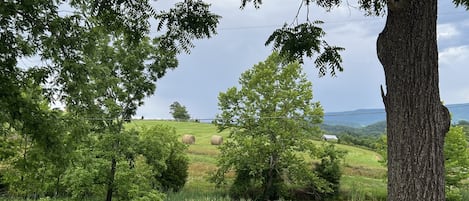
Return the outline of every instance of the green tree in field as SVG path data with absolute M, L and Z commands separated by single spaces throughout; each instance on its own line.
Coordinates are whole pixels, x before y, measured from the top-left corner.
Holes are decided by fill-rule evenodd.
M 217 184 L 223 183 L 225 174 L 234 169 L 236 175 L 230 191 L 234 198 L 244 197 L 259 200 L 278 200 L 287 185 L 305 185 L 311 182 L 317 185 L 322 191 L 325 186 L 321 186 L 322 181 L 313 172 L 310 164 L 306 163 L 303 158 L 298 152 L 305 152 L 315 155 L 317 150 L 310 139 L 311 135 L 320 131 L 317 125 L 322 121 L 323 111 L 319 103 L 313 101 L 312 84 L 306 78 L 301 66 L 298 62 L 287 63 L 278 53 L 273 53 L 263 62 L 259 63 L 242 74 L 239 80 L 240 89 L 233 87 L 224 92 L 219 94 L 219 108 L 222 114 L 218 114 L 215 123 L 220 131 L 227 129 L 231 132 L 228 139 L 220 148 L 221 154 L 218 164 L 219 168 L 213 178 Z
M 170 112 L 175 120 L 182 121 L 186 121 L 190 119 L 190 116 L 187 111 L 185 106 L 181 105 L 179 102 L 175 101 L 170 106 Z
M 357 4 L 367 15 L 386 16 L 386 23 L 384 28 L 377 38 L 377 56 L 383 66 L 386 80 L 386 92 L 383 88 L 381 93 L 387 115 L 388 157 L 388 201 L 404 200 L 423 201 L 445 201 L 444 139 L 450 127 L 450 117 L 448 109 L 441 102 L 439 88 L 437 35 L 437 10 L 438 0 L 357 0 Z M 311 57 L 311 53 L 320 50 L 322 33 L 315 28 L 307 29 L 314 26 L 307 17 L 306 22 L 295 27 L 285 27 L 274 32 L 267 42 L 274 42 L 274 48 L 279 49 L 290 58 L 302 59 L 303 56 Z M 336 0 L 301 0 L 302 5 L 309 6 L 315 4 L 328 10 L 341 5 L 345 5 L 344 1 Z M 336 58 L 336 49 L 325 46 L 324 55 L 316 64 L 327 64 L 330 58 Z M 454 5 L 469 8 L 469 0 L 453 0 Z M 251 1 L 258 8 L 263 0 L 241 0 L 242 8 Z M 342 69 L 337 63 L 341 60 L 333 59 L 328 66 L 332 69 Z M 318 65 L 321 73 L 326 65 Z

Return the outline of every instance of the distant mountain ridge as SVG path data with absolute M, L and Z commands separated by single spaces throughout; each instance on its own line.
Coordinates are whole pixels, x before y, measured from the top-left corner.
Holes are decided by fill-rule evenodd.
M 382 121 L 386 121 L 386 114 L 384 109 L 359 109 L 354 111 L 334 112 L 326 112 L 324 116 L 324 124 L 331 125 L 339 125 L 353 127 L 358 128 L 363 127 Z M 452 116 L 452 122 L 456 123 L 462 120 L 469 121 L 469 103 L 462 104 L 450 104 L 446 105 L 448 108 Z

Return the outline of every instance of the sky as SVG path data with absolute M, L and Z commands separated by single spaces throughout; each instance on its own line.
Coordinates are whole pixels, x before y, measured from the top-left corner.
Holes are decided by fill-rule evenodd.
M 138 109 L 136 117 L 143 116 L 147 119 L 170 119 L 169 106 L 175 101 L 185 106 L 193 119 L 212 119 L 218 112 L 218 94 L 234 86 L 238 86 L 238 79 L 243 72 L 266 59 L 272 52 L 272 46 L 265 46 L 264 43 L 270 34 L 285 23 L 293 23 L 300 4 L 300 0 L 274 0 L 264 1 L 259 10 L 250 5 L 243 10 L 239 9 L 241 0 L 208 0 L 212 5 L 211 10 L 222 17 L 217 30 L 218 34 L 209 39 L 195 41 L 196 47 L 192 49 L 190 54 L 179 54 L 179 67 L 170 71 L 156 83 L 157 87 L 155 94 L 145 100 L 145 104 Z M 321 26 L 326 33 L 325 39 L 329 44 L 344 47 L 342 54 L 344 71 L 338 73 L 336 77 L 326 76 L 319 79 L 317 70 L 310 59 L 305 62 L 304 69 L 313 85 L 314 101 L 319 101 L 325 112 L 349 111 L 359 109 L 384 108 L 380 94 L 380 86 L 385 87 L 384 72 L 376 56 L 376 38 L 384 27 L 385 17 L 368 17 L 353 4 L 333 9 L 329 12 L 314 6 L 310 6 L 309 17 L 312 21 L 318 19 L 325 22 Z M 461 8 L 455 8 L 450 1 L 440 0 L 438 22 L 438 40 L 440 71 L 440 95 L 445 104 L 468 103 L 469 99 L 469 30 L 469 12 Z M 306 19 L 306 9 L 302 8 L 298 20 L 303 23 Z

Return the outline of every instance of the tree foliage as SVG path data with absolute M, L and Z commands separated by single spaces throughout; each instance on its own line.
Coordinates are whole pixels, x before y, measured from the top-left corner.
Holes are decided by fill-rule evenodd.
M 162 60 L 173 54 L 183 51 L 189 51 L 193 39 L 207 38 L 213 35 L 220 16 L 214 14 L 209 11 L 209 5 L 201 1 L 186 1 L 177 3 L 174 9 L 159 12 L 151 6 L 151 1 L 123 1 L 119 0 L 105 1 L 60 1 L 47 0 L 34 2 L 8 1 L 3 2 L 0 11 L 1 18 L 0 23 L 0 67 L 1 92 L 0 100 L 1 112 L 0 121 L 12 123 L 17 120 L 21 121 L 24 117 L 20 115 L 20 110 L 26 110 L 30 108 L 23 108 L 23 104 L 15 104 L 24 100 L 20 95 L 25 79 L 33 78 L 35 86 L 42 85 L 44 93 L 49 101 L 56 99 L 62 100 L 75 95 L 70 92 L 86 81 L 86 75 L 90 73 L 84 66 L 91 53 L 101 50 L 95 45 L 102 43 L 103 35 L 120 37 L 123 45 L 131 47 L 143 40 L 154 40 L 145 38 L 150 31 L 149 19 L 155 19 L 160 25 L 156 28 L 161 34 L 154 42 L 154 47 L 164 51 L 159 54 L 162 58 L 156 57 L 155 60 Z M 44 62 L 33 66 L 18 67 L 18 60 L 30 57 L 38 57 Z M 166 71 L 166 66 L 155 66 L 156 78 L 162 77 Z M 125 49 L 130 53 L 135 53 L 129 49 Z M 70 9 L 64 12 L 63 8 Z
M 271 34 L 265 43 L 266 46 L 272 43 L 274 51 L 277 51 L 290 62 L 298 61 L 302 64 L 305 57 L 312 58 L 316 56 L 316 58 L 314 62 L 315 66 L 319 71 L 318 75 L 321 77 L 329 73 L 333 76 L 336 76 L 336 71 L 343 71 L 342 58 L 339 52 L 344 50 L 344 48 L 336 46 L 332 46 L 322 39 L 325 35 L 325 31 L 317 25 L 324 23 L 320 20 L 314 21 L 309 21 L 309 6 L 313 3 L 328 10 L 338 6 L 341 4 L 341 0 L 301 0 L 300 9 L 304 6 L 308 7 L 308 12 L 306 17 L 306 21 L 302 23 L 298 23 L 298 13 L 296 17 L 296 23 L 286 24 L 283 27 L 276 30 Z M 241 0 L 241 9 L 245 8 L 248 3 L 252 3 L 257 8 L 259 8 L 263 2 L 262 0 Z
M 188 53 L 194 46 L 191 40 L 196 39 L 209 38 L 216 33 L 216 27 L 219 21 L 220 16 L 214 14 L 209 11 L 209 4 L 199 0 L 191 0 L 187 1 L 181 2 L 175 4 L 175 7 L 168 12 L 163 12 L 156 17 L 160 19 L 157 30 L 159 31 L 165 28 L 167 30 L 163 37 L 162 37 L 168 47 L 176 47 L 176 49 L 184 51 Z
M 219 162 L 219 168 L 213 178 L 218 185 L 223 183 L 225 174 L 232 170 L 236 173 L 235 180 L 231 187 L 231 195 L 235 198 L 243 197 L 258 200 L 277 200 L 288 185 L 300 185 L 312 184 L 322 192 L 330 190 L 318 176 L 313 172 L 311 168 L 296 152 L 306 152 L 315 157 L 318 149 L 309 139 L 313 133 L 320 132 L 317 125 L 322 121 L 323 112 L 319 103 L 312 101 L 313 96 L 310 83 L 302 71 L 301 66 L 298 62 L 290 63 L 285 60 L 278 53 L 274 53 L 265 60 L 242 74 L 239 81 L 240 89 L 234 87 L 219 95 L 219 107 L 222 113 L 217 115 L 216 124 L 220 131 L 227 129 L 231 131 L 228 140 L 220 147 L 221 155 Z
M 469 150 L 468 143 L 466 138 L 462 127 L 457 126 L 453 126 L 450 130 L 446 136 L 445 141 L 445 160 L 446 178 L 446 182 L 447 186 L 453 186 L 460 187 L 462 180 L 469 178 Z
M 149 128 L 142 128 L 140 132 L 140 137 L 139 152 L 146 158 L 147 162 L 152 168 L 152 178 L 158 183 L 154 183 L 154 186 L 159 190 L 166 192 L 170 191 L 175 192 L 179 191 L 185 184 L 188 176 L 188 165 L 189 160 L 185 152 L 187 148 L 184 144 L 178 141 L 178 137 L 174 128 L 161 125 L 156 125 Z
M 36 199 L 47 196 L 68 196 L 75 200 L 80 200 L 93 198 L 104 199 L 107 191 L 106 185 L 108 181 L 110 160 L 114 158 L 117 162 L 113 190 L 118 199 L 125 200 L 143 199 L 152 200 L 162 200 L 164 191 L 176 191 L 183 187 L 187 177 L 188 159 L 185 153 L 186 147 L 178 141 L 174 128 L 159 126 L 134 130 L 123 130 L 120 134 L 97 133 L 90 130 L 93 126 L 79 118 L 75 118 L 58 111 L 52 110 L 56 115 L 54 119 L 55 123 L 48 123 L 50 130 L 47 134 L 50 139 L 59 139 L 59 141 L 44 147 L 20 131 L 11 130 L 9 135 L 3 136 L 2 147 L 9 147 L 12 151 L 8 153 L 2 152 L 0 166 L 1 183 L 5 185 L 4 192 L 9 196 Z M 113 142 L 120 141 L 119 148 L 115 148 Z
M 0 9 L 0 67 L 0 121 L 5 142 L 1 146 L 2 162 L 7 163 L 1 170 L 9 191 L 25 197 L 32 196 L 55 195 L 59 192 L 67 193 L 77 199 L 107 193 L 106 199 L 110 200 L 114 194 L 127 198 L 136 197 L 149 200 L 162 198 L 154 185 L 158 175 L 147 176 L 148 171 L 139 171 L 148 167 L 147 160 L 134 148 L 139 142 L 137 132 L 124 130 L 123 125 L 133 116 L 145 97 L 154 93 L 156 80 L 165 75 L 166 71 L 177 66 L 176 54 L 194 47 L 191 40 L 212 37 L 220 17 L 209 11 L 209 5 L 201 1 L 184 1 L 176 4 L 174 9 L 159 12 L 151 6 L 151 1 L 124 1 L 120 0 L 104 1 L 46 1 L 4 1 Z M 66 105 L 67 114 L 80 124 L 71 124 L 63 115 L 49 109 L 47 105 L 57 100 Z M 31 57 L 41 58 L 42 63 L 32 66 L 18 66 L 18 60 Z M 160 34 L 155 38 L 146 37 L 150 31 L 150 19 L 156 20 L 159 25 L 156 29 Z M 175 146 L 168 153 L 177 156 L 177 162 L 184 164 L 185 159 Z M 185 166 L 180 166 L 176 175 L 184 176 Z M 13 152 L 5 149 L 18 145 L 20 149 Z M 159 164 L 176 162 L 163 158 Z M 181 178 L 176 187 L 180 188 L 186 180 Z M 77 125 L 66 129 L 65 125 Z M 157 171 L 164 171 L 164 165 Z M 3 174 L 4 169 L 9 170 Z
M 107 174 L 107 200 L 111 201 L 115 188 L 115 176 L 119 172 L 117 164 L 127 156 L 134 155 L 134 151 L 127 149 L 135 145 L 134 135 L 130 134 L 123 129 L 123 124 L 135 114 L 137 107 L 143 104 L 143 99 L 154 92 L 155 88 L 154 82 L 168 69 L 176 67 L 175 52 L 166 51 L 156 44 L 158 40 L 151 41 L 147 38 L 143 38 L 138 42 L 129 42 L 124 35 L 117 35 L 111 36 L 99 29 L 95 29 L 96 43 L 92 50 L 84 55 L 83 63 L 70 63 L 62 68 L 60 83 L 63 87 L 66 94 L 63 98 L 69 112 L 91 120 L 90 122 L 95 128 L 94 132 L 100 136 L 96 148 L 104 154 L 102 158 L 110 162 L 109 174 Z M 79 67 L 81 71 L 75 72 Z
M 190 115 L 189 115 L 187 110 L 185 106 L 180 104 L 179 102 L 175 101 L 170 106 L 170 112 L 175 120 L 182 121 L 186 121 L 190 119 Z
M 319 157 L 321 161 L 315 168 L 315 170 L 320 178 L 325 179 L 328 183 L 329 186 L 332 190 L 329 192 L 323 192 L 318 194 L 323 196 L 317 200 L 323 199 L 323 197 L 332 198 L 337 198 L 339 194 L 340 180 L 342 174 L 340 166 L 340 162 L 344 157 L 346 153 L 345 151 L 336 149 L 334 144 L 330 143 L 330 144 L 327 143 L 323 145 L 322 150 L 319 154 Z
M 381 155 L 381 157 L 379 161 L 382 165 L 387 166 L 388 161 L 387 152 L 387 137 L 384 133 L 384 135 L 381 135 L 377 141 L 375 147 L 376 147 L 375 151 Z
M 316 54 L 319 54 L 314 63 L 319 70 L 319 76 L 323 76 L 327 74 L 328 70 L 328 66 L 332 76 L 336 76 L 336 70 L 343 71 L 343 67 L 341 65 L 342 59 L 338 51 L 344 50 L 344 48 L 328 45 L 327 42 L 321 39 L 325 34 L 324 30 L 314 25 L 324 23 L 318 20 L 314 22 L 309 22 L 303 23 L 291 28 L 286 24 L 280 29 L 275 30 L 265 43 L 266 46 L 273 42 L 274 51 L 275 50 L 279 51 L 280 55 L 284 56 L 288 61 L 293 62 L 297 60 L 303 63 L 303 57 L 312 57 Z

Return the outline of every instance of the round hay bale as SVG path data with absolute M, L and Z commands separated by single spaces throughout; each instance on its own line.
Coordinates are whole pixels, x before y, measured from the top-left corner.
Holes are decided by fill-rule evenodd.
M 223 138 L 222 136 L 214 135 L 211 137 L 211 145 L 221 145 L 223 142 Z
M 195 136 L 187 134 L 185 135 L 183 135 L 182 140 L 183 143 L 186 144 L 194 144 L 195 142 Z

